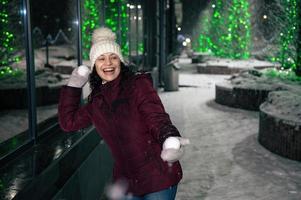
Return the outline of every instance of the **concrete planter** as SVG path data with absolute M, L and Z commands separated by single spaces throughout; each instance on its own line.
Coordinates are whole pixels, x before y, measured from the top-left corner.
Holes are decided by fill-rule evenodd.
M 297 124 L 295 122 L 277 117 L 265 112 L 261 107 L 260 111 L 259 132 L 258 139 L 260 144 L 272 152 L 287 158 L 295 160 L 301 161 L 301 124 Z
M 248 110 L 259 110 L 259 106 L 264 102 L 267 97 L 269 92 L 271 91 L 262 89 L 240 88 L 237 88 L 230 85 L 231 84 L 219 83 L 221 84 L 216 84 L 215 99 L 216 102 L 220 104 L 236 108 L 240 108 Z

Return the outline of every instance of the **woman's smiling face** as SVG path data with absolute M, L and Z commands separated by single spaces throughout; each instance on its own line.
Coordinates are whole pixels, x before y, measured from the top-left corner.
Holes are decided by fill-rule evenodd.
M 100 55 L 97 59 L 95 63 L 95 65 L 97 74 L 101 77 L 102 81 L 103 84 L 107 82 L 109 82 L 117 78 L 120 73 L 121 69 L 121 63 L 120 59 L 117 54 L 111 53 L 107 53 Z

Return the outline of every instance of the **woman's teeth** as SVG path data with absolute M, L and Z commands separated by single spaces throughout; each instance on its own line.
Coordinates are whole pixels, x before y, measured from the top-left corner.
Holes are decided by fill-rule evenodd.
M 102 70 L 105 72 L 110 72 L 114 71 L 114 68 L 106 68 Z

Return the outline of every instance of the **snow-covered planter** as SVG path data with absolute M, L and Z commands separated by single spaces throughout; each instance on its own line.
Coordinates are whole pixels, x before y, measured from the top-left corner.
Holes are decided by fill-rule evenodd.
M 196 69 L 197 67 L 197 72 L 203 74 L 231 74 L 238 73 L 244 70 L 253 69 L 261 69 L 279 67 L 279 65 L 277 64 L 265 61 L 261 61 L 253 59 L 245 60 L 236 60 L 219 58 L 215 58 L 211 57 L 206 60 L 202 63 L 197 64 Z
M 216 90 L 215 101 L 220 104 L 225 105 L 236 108 L 240 108 L 250 110 L 258 110 L 259 106 L 264 102 L 268 94 L 271 90 L 263 89 L 257 89 L 238 87 L 233 87 L 232 85 L 225 83 L 218 83 L 220 84 L 216 84 Z
M 213 64 L 215 65 L 208 63 L 200 63 L 198 64 L 197 65 L 197 72 L 201 74 L 230 74 L 237 73 L 242 70 L 241 69 L 227 66 L 228 65 L 218 64 Z
M 267 101 L 263 103 L 260 107 L 260 113 L 259 134 L 258 139 L 261 144 L 272 152 L 288 158 L 296 160 L 301 161 L 301 91 L 277 91 L 269 93 Z
M 249 71 L 244 71 L 237 75 L 234 75 L 227 80 L 223 82 L 216 84 L 216 90 L 215 101 L 220 104 L 225 105 L 232 107 L 245 109 L 250 110 L 259 110 L 259 106 L 264 102 L 268 95 L 269 91 L 282 90 L 286 90 L 287 86 L 283 83 L 279 82 L 279 80 L 265 77 L 263 77 L 261 72 L 257 70 L 247 70 Z

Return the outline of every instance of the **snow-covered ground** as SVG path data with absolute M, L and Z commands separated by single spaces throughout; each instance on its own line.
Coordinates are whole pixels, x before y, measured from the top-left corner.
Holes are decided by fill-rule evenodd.
M 184 178 L 180 183 L 178 189 L 177 200 L 280 200 L 287 199 L 294 200 L 301 199 L 301 163 L 283 158 L 270 152 L 261 146 L 257 140 L 259 117 L 257 112 L 231 108 L 219 105 L 214 102 L 214 84 L 222 81 L 229 76 L 208 75 L 204 75 L 186 72 L 180 74 L 180 84 L 186 86 L 191 85 L 194 87 L 181 87 L 179 92 L 161 92 L 160 95 L 165 106 L 175 124 L 179 129 L 183 137 L 189 138 L 192 144 L 186 148 L 186 153 L 181 161 L 184 172 Z M 193 72 L 192 68 L 188 71 Z
M 184 177 L 178 186 L 177 200 L 198 200 L 202 199 L 209 200 L 281 200 L 286 199 L 293 200 L 297 200 L 301 199 L 301 163 L 283 158 L 270 152 L 264 148 L 257 142 L 258 126 L 259 121 L 258 112 L 231 108 L 219 105 L 214 102 L 215 92 L 215 83 L 220 83 L 231 76 L 197 74 L 195 66 L 188 62 L 180 64 L 182 68 L 179 79 L 182 86 L 178 92 L 164 92 L 159 89 L 159 94 L 166 109 L 170 115 L 172 120 L 181 132 L 182 136 L 190 139 L 191 144 L 185 148 L 186 152 L 181 161 L 184 173 Z M 27 110 L 12 110 L 10 111 L 0 111 L 0 118 L 1 122 L 0 129 L 0 141 L 26 129 L 27 127 Z M 57 112 L 57 106 L 38 107 L 38 120 L 42 120 L 47 118 Z

